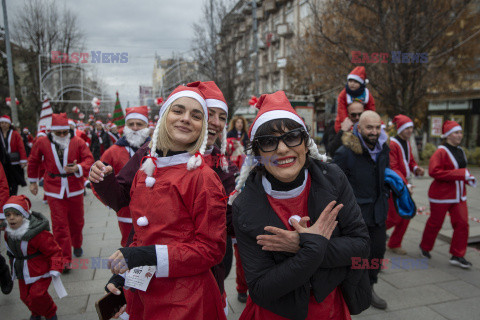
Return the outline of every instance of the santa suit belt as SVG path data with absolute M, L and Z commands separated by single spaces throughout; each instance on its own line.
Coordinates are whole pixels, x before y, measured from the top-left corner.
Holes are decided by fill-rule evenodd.
M 17 256 L 13 254 L 9 251 L 7 251 L 7 254 L 10 258 L 20 260 L 28 260 L 38 256 L 42 254 L 40 251 L 38 251 L 32 254 L 25 256 Z
M 48 173 L 49 176 L 53 178 L 56 177 L 60 177 L 65 178 L 71 176 L 75 175 L 73 174 L 75 173 L 66 173 L 58 174 Z

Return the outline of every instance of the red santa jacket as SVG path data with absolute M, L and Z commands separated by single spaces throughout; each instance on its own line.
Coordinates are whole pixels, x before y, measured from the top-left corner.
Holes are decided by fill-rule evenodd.
M 20 242 L 20 249 L 23 256 L 33 255 L 32 258 L 23 261 L 22 275 L 26 284 L 31 284 L 42 278 L 59 276 L 63 268 L 61 249 L 50 232 L 46 230 L 41 231 L 30 240 L 16 240 Z M 9 253 L 15 252 L 15 249 L 9 247 L 8 236 L 6 232 L 5 237 L 6 246 Z M 15 257 L 12 264 L 15 270 Z M 13 271 L 14 277 L 16 277 L 16 273 Z
M 5 219 L 5 215 L 3 213 L 3 207 L 4 203 L 8 200 L 9 196 L 9 188 L 6 176 L 4 170 L 3 166 L 0 162 L 0 219 Z
M 445 147 L 445 146 L 440 145 L 430 159 L 429 166 L 429 174 L 434 180 L 430 186 L 428 194 L 430 202 L 437 203 L 458 203 L 467 199 L 466 192 L 466 187 L 465 183 L 472 183 L 469 178 L 471 177 L 469 170 L 466 168 L 459 168 L 457 161 L 451 152 Z
M 20 156 L 20 161 L 13 162 L 10 164 L 15 165 L 28 162 L 27 161 L 27 157 L 24 144 L 23 145 L 23 140 L 21 136 L 17 131 L 10 129 L 7 135 L 8 148 L 7 151 L 9 153 L 13 153 L 18 152 Z
M 218 319 L 220 314 L 210 314 L 216 304 L 222 313 L 220 292 L 209 269 L 222 261 L 226 246 L 226 198 L 221 181 L 212 169 L 206 165 L 191 171 L 187 170 L 186 163 L 191 156 L 188 152 L 168 157 L 162 157 L 157 160 L 157 169 L 152 176 L 157 180 L 152 188 L 145 185 L 146 174 L 139 169 L 134 179 L 130 193 L 131 197 L 130 208 L 135 230 L 135 240 L 131 246 L 142 246 L 155 245 L 157 258 L 156 276 L 146 293 L 161 300 L 162 305 L 168 306 L 168 310 L 158 310 L 158 314 L 174 314 L 177 319 L 184 319 L 186 314 L 191 314 L 193 306 L 198 306 L 197 316 L 190 319 Z M 146 318 L 153 319 L 155 315 L 147 315 Z
M 77 129 L 76 128 L 75 135 L 78 137 L 84 140 L 88 148 L 90 146 L 91 140 L 85 132 L 81 130 Z
M 113 145 L 117 142 L 119 138 L 114 134 L 111 132 L 109 131 L 107 132 L 111 141 L 112 146 Z
M 418 166 L 413 156 L 410 143 L 411 142 L 407 141 L 408 150 L 408 154 L 405 154 L 400 142 L 395 138 L 391 136 L 390 141 L 390 168 L 396 172 L 403 180 L 405 184 L 408 184 L 407 178 L 410 178 L 410 173 L 415 171 Z
M 68 198 L 83 194 L 84 190 L 84 178 L 88 177 L 89 170 L 94 161 L 93 156 L 83 140 L 75 136 L 71 138 L 68 148 L 64 151 L 64 158 L 60 161 L 54 144 L 50 141 L 48 137 L 41 137 L 34 145 L 28 160 L 28 177 L 30 182 L 37 182 L 39 178 L 39 167 L 42 162 L 42 156 L 45 169 L 44 184 L 45 195 L 60 199 L 63 199 L 65 192 Z M 79 167 L 79 171 L 68 177 L 52 176 L 51 175 L 65 174 L 64 166 L 75 161 L 76 160 Z
M 339 95 L 337 101 L 337 114 L 335 122 L 335 131 L 338 132 L 341 128 L 341 124 L 345 119 L 348 115 L 347 106 L 354 101 L 351 96 L 347 93 L 345 87 Z M 375 101 L 373 97 L 367 88 L 365 88 L 366 92 L 366 97 L 365 101 L 361 101 L 364 106 L 364 110 L 370 110 L 375 111 Z

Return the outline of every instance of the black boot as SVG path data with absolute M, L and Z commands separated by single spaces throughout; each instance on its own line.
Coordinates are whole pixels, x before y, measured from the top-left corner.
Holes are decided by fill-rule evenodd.
M 383 310 L 387 308 L 387 302 L 383 299 L 378 296 L 375 292 L 372 284 L 372 298 L 371 305 L 376 308 L 378 309 L 382 309 Z
M 40 320 L 43 318 L 40 316 L 33 316 L 33 314 L 30 318 L 30 320 Z
M 58 320 L 56 313 L 55 315 L 50 318 L 45 319 L 47 320 Z

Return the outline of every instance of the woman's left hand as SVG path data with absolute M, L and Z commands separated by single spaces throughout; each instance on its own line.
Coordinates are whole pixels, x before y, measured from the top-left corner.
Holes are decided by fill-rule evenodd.
M 121 274 L 125 272 L 129 269 L 123 255 L 120 250 L 117 250 L 109 257 L 108 266 L 114 274 Z
M 300 241 L 299 233 L 296 231 L 290 231 L 270 226 L 268 226 L 263 229 L 273 235 L 261 235 L 257 236 L 257 244 L 262 245 L 262 250 L 271 251 L 280 251 L 293 253 L 297 253 L 300 249 L 299 245 Z M 301 219 L 300 223 L 303 227 L 307 227 L 307 221 L 309 220 L 308 216 Z

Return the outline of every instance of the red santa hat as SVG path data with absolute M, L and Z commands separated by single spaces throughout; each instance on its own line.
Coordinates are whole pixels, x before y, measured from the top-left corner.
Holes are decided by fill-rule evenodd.
M 148 124 L 148 128 L 150 129 L 154 129 L 155 127 L 155 123 L 154 125 L 153 121 L 149 121 Z
M 136 119 L 144 121 L 146 123 L 148 123 L 148 107 L 146 106 L 140 106 L 138 107 L 131 107 L 126 109 L 126 114 L 125 121 L 127 121 L 130 119 Z
M 12 124 L 11 118 L 7 115 L 4 115 L 0 117 L 0 122 L 5 122 L 11 124 Z
M 198 168 L 203 163 L 203 154 L 205 153 L 208 135 L 207 131 L 208 129 L 208 113 L 205 98 L 198 88 L 199 81 L 186 86 L 180 85 L 171 93 L 159 111 L 159 120 L 164 116 L 166 111 L 175 100 L 184 97 L 188 97 L 194 99 L 199 102 L 202 107 L 204 114 L 203 126 L 205 126 L 205 132 L 204 139 L 200 148 L 189 160 L 187 163 L 187 169 L 192 170 Z M 158 121 L 152 136 L 150 155 L 144 163 L 141 169 L 146 173 L 147 177 L 145 183 L 147 187 L 153 187 L 156 181 L 153 175 L 157 165 L 152 161 L 156 159 L 157 143 L 160 125 L 161 121 Z
M 360 83 L 361 84 L 368 84 L 368 79 L 366 79 L 366 72 L 365 67 L 361 66 L 358 66 L 353 69 L 347 77 L 347 80 L 354 80 Z
M 70 129 L 69 123 L 68 120 L 66 113 L 64 113 L 54 114 L 56 113 L 52 114 L 52 120 L 50 130 L 66 130 Z
M 413 121 L 408 117 L 404 115 L 400 114 L 394 117 L 392 121 L 396 126 L 397 130 L 397 134 L 399 134 L 406 129 L 414 126 Z
M 442 129 L 442 133 L 441 138 L 445 138 L 454 132 L 463 130 L 461 126 L 455 121 L 450 120 L 446 120 L 443 124 Z
M 256 132 L 260 126 L 267 122 L 272 120 L 285 118 L 293 120 L 298 123 L 302 125 L 307 132 L 306 124 L 303 121 L 298 115 L 291 105 L 288 99 L 283 91 L 278 91 L 272 94 L 265 94 L 260 97 L 255 107 L 260 110 L 259 111 L 249 130 L 248 135 L 251 141 L 254 139 Z
M 24 133 L 28 133 L 29 131 L 30 130 L 26 127 L 24 127 L 23 130 Z
M 76 126 L 76 124 L 74 120 L 72 119 L 68 119 L 68 124 L 71 125 Z
M 207 81 L 199 83 L 199 88 L 205 97 L 207 108 L 219 108 L 226 112 L 228 118 L 228 107 L 225 99 L 223 94 L 219 88 L 214 81 Z M 223 171 L 228 172 L 228 162 L 226 159 L 225 154 L 227 146 L 227 134 L 226 127 L 224 127 L 222 132 L 221 153 L 220 163 Z
M 103 122 L 100 120 L 96 120 L 95 122 L 96 124 L 100 124 L 103 125 Z
M 283 91 L 278 91 L 272 94 L 265 94 L 260 97 L 256 105 L 259 111 L 254 121 L 251 126 L 248 134 L 251 141 L 253 141 L 256 133 L 260 126 L 270 121 L 280 119 L 289 119 L 301 124 L 308 136 L 308 131 L 304 122 L 292 107 L 288 99 Z M 230 205 L 241 191 L 250 172 L 257 164 L 252 159 L 246 159 L 242 167 L 235 190 L 230 194 L 229 203 Z M 327 161 L 327 156 L 320 154 L 314 140 L 309 136 L 307 145 L 309 152 L 309 156 L 320 161 Z M 247 157 L 250 158 L 253 156 L 251 148 L 247 152 Z
M 115 123 L 111 123 L 109 127 L 110 129 L 115 128 L 117 128 L 117 125 Z
M 14 209 L 20 212 L 25 218 L 29 218 L 31 213 L 30 209 L 31 207 L 31 201 L 24 195 L 21 195 L 17 196 L 11 196 L 6 202 L 3 207 L 3 212 L 4 212 L 8 209 Z

